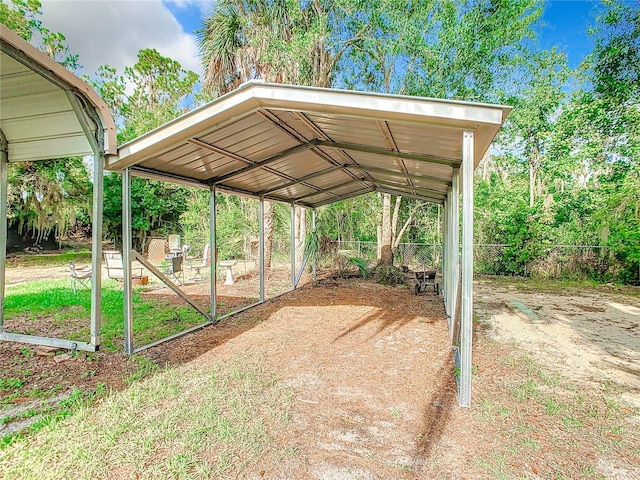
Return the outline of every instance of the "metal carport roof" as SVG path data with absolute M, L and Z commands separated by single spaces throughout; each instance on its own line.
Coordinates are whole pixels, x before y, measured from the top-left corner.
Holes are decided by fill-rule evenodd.
M 134 175 L 244 194 L 313 208 L 347 198 L 374 191 L 443 203 L 456 170 L 461 166 L 463 130 L 475 131 L 474 158 L 477 166 L 511 109 L 505 106 L 275 84 L 249 82 L 238 89 L 119 147 L 119 156 L 107 165 L 108 170 L 120 170 L 129 167 Z
M 91 317 L 90 342 L 85 342 L 6 332 L 4 326 L 5 271 L 7 232 L 7 179 L 8 163 L 74 157 L 92 154 L 94 159 L 93 177 L 92 272 L 101 271 L 103 172 L 106 156 L 116 154 L 116 127 L 106 105 L 90 86 L 0 23 L 0 340 L 5 340 L 67 348 L 96 351 L 100 344 L 101 275 L 93 275 L 91 299 Z
M 34 47 L 5 26 L 0 23 L 0 129 L 7 140 L 9 161 L 31 161 L 94 154 L 96 149 L 110 155 L 116 154 L 116 127 L 106 105 L 91 87 L 45 54 Z M 97 129 L 104 131 L 96 140 Z M 99 142 L 103 145 L 91 145 Z
M 109 161 L 106 168 L 123 172 L 123 255 L 125 270 L 125 351 L 133 353 L 133 315 L 130 270 L 132 257 L 143 259 L 131 246 L 131 175 L 208 188 L 210 193 L 210 245 L 216 245 L 216 190 L 259 197 L 260 245 L 260 302 L 265 301 L 264 220 L 264 199 L 313 208 L 370 192 L 383 192 L 443 204 L 444 250 L 443 270 L 444 302 L 454 345 L 455 357 L 459 359 L 459 404 L 470 406 L 471 390 L 473 243 L 473 171 L 486 152 L 510 110 L 504 106 L 306 87 L 251 82 L 222 97 L 119 147 L 117 160 Z M 210 322 L 216 322 L 216 267 L 213 261 L 210 273 L 211 315 L 206 315 Z M 460 211 L 459 204 L 460 192 L 462 196 L 462 250 L 459 243 Z M 292 253 L 292 284 L 295 289 L 295 253 Z M 294 214 L 292 206 L 291 232 L 293 237 Z

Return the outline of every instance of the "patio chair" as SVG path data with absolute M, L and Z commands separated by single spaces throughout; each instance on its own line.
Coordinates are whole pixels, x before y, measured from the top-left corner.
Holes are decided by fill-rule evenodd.
M 169 277 L 173 279 L 174 283 L 181 285 L 184 284 L 184 271 L 183 269 L 184 255 L 177 255 L 172 257 L 168 258 L 169 263 L 169 269 L 165 272 Z
M 92 271 L 90 266 L 75 267 L 75 262 L 71 261 L 69 265 L 71 286 L 74 294 L 78 293 L 77 292 L 78 285 L 85 288 L 91 288 Z
M 189 264 L 188 269 L 195 272 L 193 276 L 190 280 L 194 280 L 198 279 L 205 280 L 205 277 L 201 274 L 201 269 L 205 269 L 211 265 L 211 260 L 210 245 L 211 244 L 207 243 L 204 248 L 203 255 L 200 263 L 195 265 Z
M 117 281 L 122 284 L 124 277 L 122 256 L 120 251 L 112 250 L 105 250 L 103 254 L 105 261 L 108 277 Z M 143 272 L 143 268 L 137 267 L 132 269 L 132 279 L 138 279 L 142 280 L 144 277 Z

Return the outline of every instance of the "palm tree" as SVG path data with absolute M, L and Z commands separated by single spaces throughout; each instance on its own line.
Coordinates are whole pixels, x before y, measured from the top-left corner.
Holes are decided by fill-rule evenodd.
M 321 1 L 308 2 L 305 7 L 299 2 L 290 2 L 286 0 L 220 0 L 215 5 L 210 15 L 203 20 L 202 27 L 197 32 L 200 53 L 205 72 L 203 87 L 205 94 L 214 98 L 237 88 L 240 84 L 253 79 L 261 79 L 269 82 L 328 87 L 339 60 L 356 38 L 344 40 L 335 48 L 331 48 L 330 43 L 332 25 L 336 24 L 335 11 L 327 12 Z M 271 260 L 272 228 L 274 210 L 269 202 L 265 202 L 265 265 L 269 267 Z M 330 12 L 333 16 L 332 22 L 328 21 Z

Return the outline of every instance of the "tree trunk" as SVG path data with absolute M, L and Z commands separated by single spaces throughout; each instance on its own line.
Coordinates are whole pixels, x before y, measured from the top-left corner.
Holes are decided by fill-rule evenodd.
M 392 217 L 391 230 L 391 239 L 390 243 L 393 245 L 395 243 L 397 228 L 402 197 L 398 196 L 396 199 Z M 396 247 L 392 247 L 392 249 L 394 252 Z
M 295 217 L 296 221 L 295 230 L 295 237 L 296 259 L 296 268 L 298 271 L 303 262 L 304 255 L 304 246 L 306 234 L 306 209 L 301 207 L 295 207 Z
M 391 201 L 391 195 L 383 192 L 382 197 L 383 203 L 381 235 L 379 237 L 379 247 L 380 255 L 378 261 L 378 265 L 391 265 L 393 258 L 391 247 L 392 237 Z
M 268 201 L 264 201 L 264 260 L 264 264 L 267 269 L 271 267 L 272 252 L 273 244 L 273 229 L 274 207 L 272 203 Z
M 529 162 L 530 167 L 529 190 L 529 204 L 530 208 L 533 208 L 535 199 L 536 188 L 537 178 L 537 174 L 540 164 L 539 149 L 536 143 L 534 143 L 533 150 L 530 157 Z

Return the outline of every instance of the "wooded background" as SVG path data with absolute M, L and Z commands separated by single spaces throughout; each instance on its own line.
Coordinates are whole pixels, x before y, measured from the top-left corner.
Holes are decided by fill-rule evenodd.
M 139 51 L 137 63 L 120 72 L 106 64 L 86 79 L 108 104 L 119 128 L 119 144 L 132 139 L 256 77 L 274 82 L 505 104 L 515 107 L 495 142 L 475 173 L 475 237 L 477 268 L 492 274 L 588 277 L 601 281 L 640 283 L 640 77 L 640 2 L 604 1 L 589 31 L 595 47 L 578 68 L 569 69 L 564 51 L 540 49 L 536 36 L 544 2 L 537 0 L 431 0 L 406 3 L 394 0 L 289 1 L 285 0 L 219 0 L 202 22 L 198 38 L 205 74 L 203 79 L 150 48 Z M 37 245 L 53 234 L 61 243 L 76 232 L 85 233 L 91 228 L 91 166 L 81 158 L 9 164 L 9 223 Z M 396 250 L 401 242 L 439 244 L 441 208 L 413 200 L 373 194 L 324 207 L 318 211 L 319 235 L 334 240 L 378 243 Z M 179 232 L 187 239 L 202 237 L 208 215 L 208 192 L 134 178 L 132 203 L 134 236 L 137 246 L 149 237 Z M 41 7 L 37 0 L 4 0 L 0 5 L 0 21 L 73 71 L 80 60 L 65 44 L 64 32 L 52 32 L 40 21 Z M 244 255 L 247 241 L 257 234 L 257 202 L 219 193 L 218 232 L 220 254 L 228 258 Z M 105 174 L 104 228 L 106 237 L 118 245 L 121 235 L 121 182 L 119 174 Z M 276 242 L 288 238 L 289 206 L 267 205 L 267 235 Z M 303 209 L 296 213 L 300 226 L 309 224 Z M 305 237 L 304 228 L 297 230 L 298 242 Z

